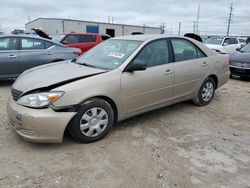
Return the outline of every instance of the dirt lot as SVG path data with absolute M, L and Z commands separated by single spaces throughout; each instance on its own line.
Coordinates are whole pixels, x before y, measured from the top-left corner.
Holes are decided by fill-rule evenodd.
M 10 83 L 0 83 L 0 90 L 0 170 L 0 187 L 66 187 L 96 188 L 101 187 L 109 188 L 116 187 L 140 187 L 144 188 L 165 187 L 186 187 L 195 188 L 230 187 L 235 188 L 250 187 L 250 81 L 230 80 L 228 84 L 218 90 L 212 103 L 206 107 L 198 107 L 189 102 L 182 103 L 145 114 L 125 121 L 116 125 L 105 139 L 96 143 L 86 144 L 77 144 L 66 134 L 63 144 L 34 144 L 25 141 L 15 134 L 8 124 L 6 112 L 6 106 L 7 98 L 10 94 Z

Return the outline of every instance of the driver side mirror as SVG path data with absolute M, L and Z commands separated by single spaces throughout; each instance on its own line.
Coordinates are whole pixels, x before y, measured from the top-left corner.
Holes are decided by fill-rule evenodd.
M 228 43 L 224 43 L 223 46 L 228 46 L 230 44 Z
M 62 44 L 67 45 L 69 43 L 67 41 L 63 41 Z
M 133 62 L 126 67 L 125 72 L 130 72 L 139 71 L 146 70 L 147 66 L 143 61 L 139 60 L 134 60 Z

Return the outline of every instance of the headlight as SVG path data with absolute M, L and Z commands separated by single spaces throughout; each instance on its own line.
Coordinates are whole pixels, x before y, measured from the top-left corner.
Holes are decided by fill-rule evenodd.
M 43 92 L 41 93 L 35 93 L 26 95 L 20 98 L 17 102 L 19 104 L 24 106 L 36 108 L 40 108 L 45 107 L 59 99 L 64 93 L 65 92 Z

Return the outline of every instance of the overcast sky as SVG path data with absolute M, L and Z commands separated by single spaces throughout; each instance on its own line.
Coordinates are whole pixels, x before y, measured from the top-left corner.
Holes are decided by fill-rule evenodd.
M 178 30 L 178 23 L 182 21 L 182 25 L 181 29 L 182 33 L 193 31 L 193 23 L 196 19 L 198 10 L 198 5 L 200 2 L 200 19 L 199 30 L 201 34 L 226 34 L 229 9 L 229 7 L 232 1 L 234 5 L 234 10 L 232 19 L 232 23 L 230 31 L 231 34 L 246 35 L 250 35 L 250 0 L 244 0 L 190 0 L 186 1 L 182 0 L 116 0 L 112 1 L 108 0 L 53 0 L 43 0 L 39 1 L 33 0 L 1 0 L 0 9 L 0 21 L 2 29 L 9 31 L 17 28 L 24 29 L 25 25 L 28 21 L 28 16 L 32 20 L 40 17 L 61 18 L 108 22 L 108 16 L 113 16 L 115 23 L 119 23 L 137 25 L 158 26 L 162 23 L 165 23 L 167 33 L 177 34 Z

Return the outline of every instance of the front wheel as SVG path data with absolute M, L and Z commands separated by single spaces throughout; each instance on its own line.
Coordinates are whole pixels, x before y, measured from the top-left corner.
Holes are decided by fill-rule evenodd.
M 76 141 L 83 143 L 85 143 L 97 141 L 101 139 L 106 136 L 106 135 L 110 130 L 114 122 L 114 115 L 113 110 L 110 104 L 104 100 L 98 98 L 94 98 L 85 102 L 80 108 L 78 112 L 74 118 L 71 121 L 68 128 L 71 135 Z
M 215 83 L 213 79 L 209 77 L 203 82 L 203 83 L 200 88 L 196 98 L 193 100 L 195 104 L 199 105 L 200 106 L 205 106 L 209 104 L 212 99 L 214 95 L 215 89 Z

